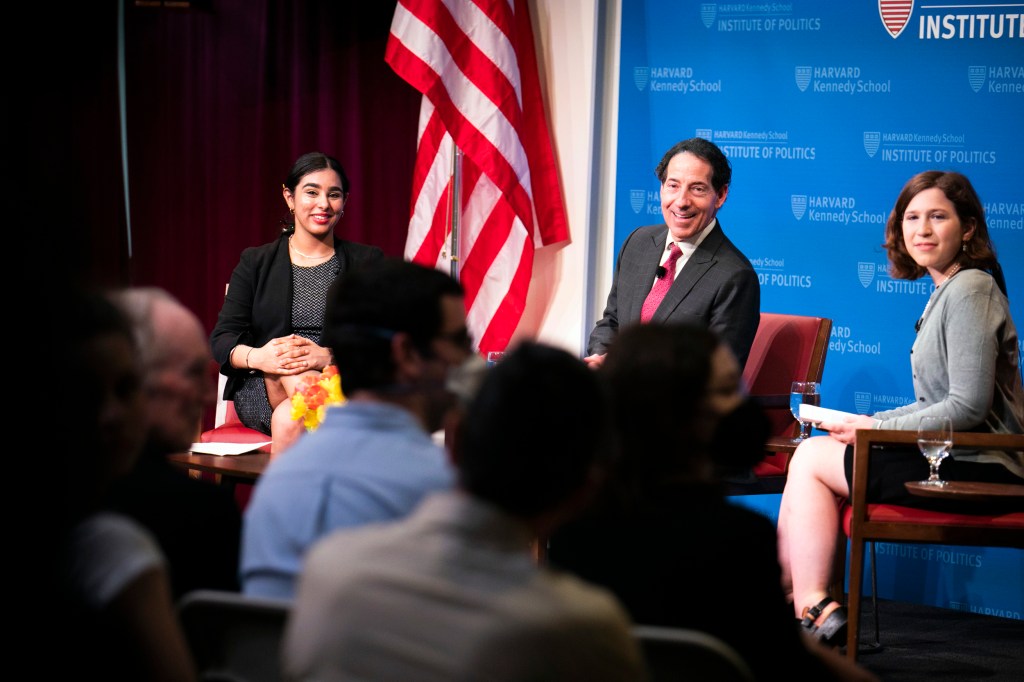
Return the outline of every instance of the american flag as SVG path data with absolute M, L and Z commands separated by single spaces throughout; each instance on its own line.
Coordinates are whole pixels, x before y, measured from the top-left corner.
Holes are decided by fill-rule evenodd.
M 467 323 L 481 351 L 504 351 L 522 316 L 529 286 L 535 247 L 553 244 L 569 238 L 554 155 L 541 96 L 532 31 L 526 0 L 399 0 L 386 49 L 386 60 L 396 73 L 422 93 L 417 159 L 414 167 L 410 223 L 404 256 L 409 260 L 449 271 L 452 255 L 450 246 L 453 142 L 461 152 L 461 196 L 458 256 L 459 279 L 466 291 Z

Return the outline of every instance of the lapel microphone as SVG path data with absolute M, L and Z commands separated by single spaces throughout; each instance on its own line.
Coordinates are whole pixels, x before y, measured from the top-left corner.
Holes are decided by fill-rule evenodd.
M 662 279 L 667 275 L 667 271 L 665 267 L 660 264 L 656 269 L 656 279 Z

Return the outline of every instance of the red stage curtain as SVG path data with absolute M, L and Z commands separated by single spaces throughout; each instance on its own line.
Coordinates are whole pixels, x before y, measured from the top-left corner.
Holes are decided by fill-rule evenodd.
M 420 97 L 384 63 L 384 51 L 395 2 L 207 0 L 186 9 L 136 7 L 126 1 L 125 26 L 128 169 L 134 254 L 127 275 L 131 284 L 158 284 L 179 297 L 212 329 L 226 284 L 243 248 L 268 242 L 280 232 L 280 221 L 287 213 L 280 186 L 293 161 L 303 152 L 320 150 L 338 157 L 352 181 L 352 195 L 338 229 L 342 237 L 382 247 L 389 255 L 400 256 L 404 247 Z

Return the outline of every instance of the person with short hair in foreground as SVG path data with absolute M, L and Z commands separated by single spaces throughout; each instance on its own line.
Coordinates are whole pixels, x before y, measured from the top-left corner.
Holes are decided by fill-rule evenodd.
M 525 342 L 489 371 L 456 436 L 452 455 L 458 471 L 459 490 L 430 496 L 404 521 L 336 532 L 313 547 L 300 575 L 296 601 L 282 646 L 287 680 L 416 680 L 420 682 L 463 680 L 549 680 L 590 682 L 645 679 L 642 660 L 623 609 L 610 593 L 538 564 L 530 547 L 585 505 L 599 479 L 610 440 L 607 400 L 598 375 L 565 351 Z
M 211 356 L 206 335 L 199 319 L 167 291 L 154 287 L 133 287 L 112 292 L 112 299 L 129 316 L 142 358 L 142 390 L 146 397 L 145 436 L 141 456 L 132 471 L 115 483 L 108 500 L 108 506 L 137 520 L 155 536 L 168 561 L 175 600 L 195 589 L 239 590 L 237 573 L 242 515 L 230 489 L 190 476 L 167 460 L 170 454 L 186 452 L 194 440 L 205 407 L 214 403 L 215 387 L 210 375 Z
M 272 462 L 257 483 L 244 515 L 240 572 L 245 594 L 288 599 L 293 596 L 295 579 L 306 551 L 318 540 L 335 529 L 403 518 L 429 493 L 452 488 L 455 477 L 444 451 L 431 437 L 459 405 L 458 396 L 449 389 L 448 378 L 474 356 L 466 324 L 462 287 L 446 273 L 397 259 L 384 259 L 343 274 L 328 290 L 324 342 L 332 351 L 346 403 L 329 407 L 321 425 Z
M 729 501 L 714 473 L 714 462 L 725 460 L 746 464 L 762 456 L 771 425 L 766 416 L 743 390 L 739 365 L 728 345 L 700 325 L 635 324 L 619 334 L 599 372 L 607 380 L 612 396 L 612 419 L 622 448 L 602 495 L 587 513 L 551 536 L 547 553 L 550 563 L 613 591 L 638 625 L 689 629 L 708 633 L 735 649 L 759 681 L 799 673 L 813 680 L 874 680 L 874 676 L 805 637 L 793 621 L 781 587 L 775 528 L 764 515 Z

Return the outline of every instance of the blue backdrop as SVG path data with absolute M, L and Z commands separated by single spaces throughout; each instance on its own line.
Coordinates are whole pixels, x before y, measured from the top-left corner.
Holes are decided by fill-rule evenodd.
M 933 287 L 930 277 L 914 281 L 891 279 L 882 243 L 887 216 L 904 182 L 920 170 L 955 170 L 968 175 L 984 202 L 990 231 L 1007 278 L 1012 313 L 1019 326 L 1024 317 L 1024 7 L 1005 5 L 922 5 L 920 1 L 856 0 L 841 3 L 803 2 L 698 3 L 673 0 L 622 0 L 622 16 L 615 216 L 615 253 L 636 226 L 662 222 L 655 165 L 672 143 L 697 135 L 713 140 L 731 160 L 734 171 L 729 197 L 718 216 L 727 234 L 751 260 L 761 280 L 762 311 L 824 316 L 834 321 L 822 386 L 822 406 L 866 414 L 914 401 L 909 358 L 915 324 Z M 880 568 L 893 569 L 891 582 L 880 576 L 879 591 L 884 596 L 1021 618 L 1024 551 L 947 548 L 924 557 L 891 545 L 879 554 Z

